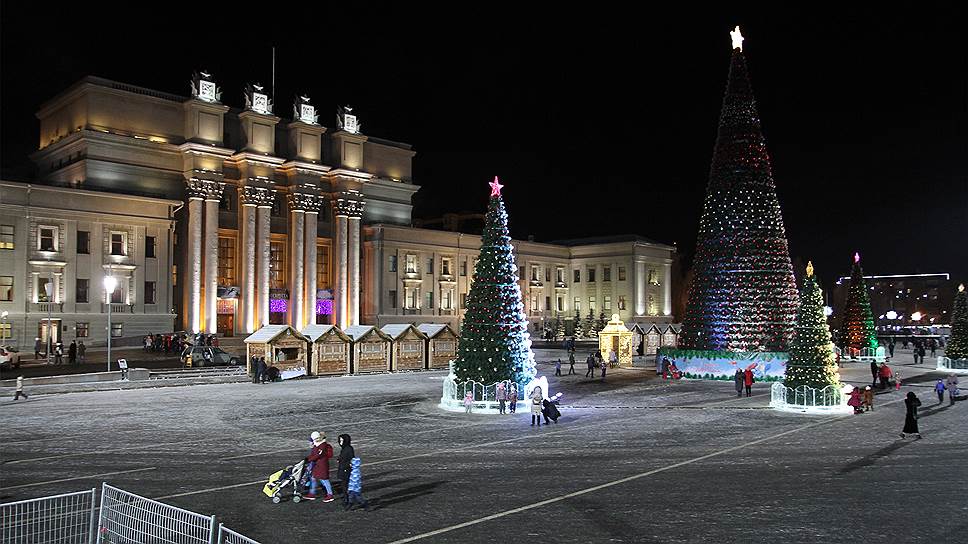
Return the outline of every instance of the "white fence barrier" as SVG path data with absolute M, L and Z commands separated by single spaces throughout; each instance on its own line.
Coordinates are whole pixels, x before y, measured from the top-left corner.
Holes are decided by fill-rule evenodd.
M 94 529 L 96 489 L 86 491 L 70 493 L 35 499 L 0 504 L 0 544 L 90 544 L 94 538 Z
M 206 516 L 172 506 L 118 489 L 103 483 L 97 543 L 117 542 L 182 544 L 212 544 L 215 540 L 216 526 L 214 516 Z
M 842 362 L 850 362 L 854 361 L 867 362 L 874 362 L 879 363 L 887 361 L 887 353 L 885 347 L 879 345 L 876 349 L 867 347 L 859 349 L 853 348 L 849 348 L 842 350 L 838 347 L 835 347 L 835 352 L 839 355 Z
M 943 356 L 937 357 L 936 369 L 940 371 L 959 374 L 968 374 L 968 359 L 953 359 Z
M 834 414 L 851 413 L 854 409 L 846 404 L 848 397 L 844 393 L 841 386 L 832 385 L 819 389 L 802 386 L 795 388 L 788 388 L 781 382 L 774 382 L 771 387 L 771 398 L 770 407 L 782 411 L 819 414 Z
M 217 544 L 261 544 L 257 541 L 249 538 L 227 528 L 223 524 L 219 524 L 218 533 L 218 539 Z

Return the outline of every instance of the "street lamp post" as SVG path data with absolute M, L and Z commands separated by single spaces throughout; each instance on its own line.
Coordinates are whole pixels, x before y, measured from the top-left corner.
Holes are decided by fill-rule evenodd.
M 52 320 L 52 301 L 53 275 L 50 280 L 44 286 L 47 300 L 48 312 L 46 347 L 47 355 L 47 364 L 51 365 L 51 353 L 53 349 Z
M 114 276 L 109 275 L 104 277 L 103 283 L 107 297 L 108 314 L 107 325 L 107 371 L 110 372 L 111 360 L 111 339 L 112 335 L 111 320 L 111 305 L 113 292 L 115 291 L 118 282 Z
M 0 315 L 2 315 L 2 324 L 3 324 L 2 328 L 3 334 L 2 338 L 5 344 L 8 338 L 7 331 L 6 333 L 7 328 L 6 325 L 9 312 L 5 310 Z

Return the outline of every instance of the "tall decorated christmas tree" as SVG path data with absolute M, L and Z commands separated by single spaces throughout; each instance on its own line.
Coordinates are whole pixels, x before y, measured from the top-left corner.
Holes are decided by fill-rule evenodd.
M 502 186 L 496 176 L 492 184 L 488 210 L 485 216 L 479 259 L 474 271 L 473 282 L 466 301 L 466 313 L 462 323 L 458 355 L 453 367 L 457 383 L 471 380 L 488 385 L 505 380 L 513 380 L 523 387 L 535 377 L 535 366 L 521 294 L 508 224 L 508 219 L 501 193 Z
M 876 328 L 870 304 L 869 295 L 859 262 L 860 258 L 859 253 L 855 253 L 853 265 L 842 322 L 840 336 L 841 348 L 847 350 L 859 350 L 865 348 L 875 349 L 878 345 L 876 337 Z
M 765 351 L 786 352 L 791 338 L 798 301 L 797 291 L 784 227 L 765 142 L 742 48 L 742 38 L 738 27 L 731 34 L 733 41 L 731 63 L 700 224 L 693 273 L 678 347 L 690 350 L 741 352 Z
M 961 284 L 955 299 L 951 319 L 951 336 L 945 348 L 945 356 L 951 359 L 968 359 L 968 294 L 965 290 L 965 286 Z
M 822 292 L 814 274 L 812 263 L 808 263 L 802 289 L 793 338 L 789 350 L 790 358 L 786 367 L 784 385 L 792 389 L 803 386 L 819 389 L 832 385 L 839 385 L 840 381 L 836 360 L 832 347 L 831 336 L 824 311 L 824 302 Z

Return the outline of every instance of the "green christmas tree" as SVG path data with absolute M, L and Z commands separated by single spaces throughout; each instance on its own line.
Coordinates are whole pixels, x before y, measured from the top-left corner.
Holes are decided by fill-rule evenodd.
M 744 352 L 761 350 L 785 352 L 792 335 L 798 297 L 780 208 L 766 146 L 742 48 L 735 40 L 727 86 L 724 98 L 697 242 L 697 248 L 679 346 L 684 349 Z
M 832 385 L 839 385 L 840 379 L 834 353 L 832 349 L 831 337 L 824 311 L 824 302 L 822 292 L 814 274 L 812 263 L 808 263 L 802 289 L 793 338 L 790 347 L 790 358 L 787 364 L 784 383 L 789 388 L 804 386 L 819 389 Z
M 861 267 L 859 263 L 860 259 L 859 253 L 855 253 L 854 262 L 849 285 L 840 334 L 841 348 L 845 350 L 860 350 L 864 348 L 870 348 L 875 349 L 877 346 L 876 329 L 870 303 L 868 292 Z
M 596 335 L 599 333 L 607 326 L 608 320 L 604 311 L 601 311 L 598 319 L 595 325 L 595 329 Z
M 585 319 L 584 325 L 585 337 L 588 338 L 597 338 L 597 332 L 595 329 L 595 318 L 593 313 L 593 309 L 589 308 L 589 312 Z
M 457 383 L 471 380 L 485 384 L 508 380 L 516 381 L 522 388 L 535 377 L 535 366 L 519 284 L 518 271 L 513 254 L 508 225 L 508 219 L 501 193 L 502 186 L 496 176 L 491 185 L 491 194 L 485 219 L 478 262 L 475 267 L 472 285 L 466 301 L 467 310 L 462 324 L 458 355 L 453 365 Z
M 554 340 L 559 340 L 565 338 L 565 323 L 558 312 L 556 312 L 556 316 L 553 332 L 554 336 Z
M 580 315 L 580 311 L 576 308 L 575 312 L 573 337 L 576 339 L 580 339 L 584 338 L 585 334 L 581 316 Z
M 951 335 L 945 349 L 945 356 L 951 359 L 968 359 L 968 294 L 965 290 L 965 286 L 962 284 L 958 287 L 959 291 L 955 298 L 951 320 Z

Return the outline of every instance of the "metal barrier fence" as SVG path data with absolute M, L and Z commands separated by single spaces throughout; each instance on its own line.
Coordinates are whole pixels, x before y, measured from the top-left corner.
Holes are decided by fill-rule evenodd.
M 216 537 L 215 516 L 206 516 L 172 506 L 118 489 L 105 483 L 102 487 L 101 506 L 98 527 L 98 544 L 123 542 L 128 543 L 203 544 L 214 544 Z
M 93 531 L 95 514 L 96 488 L 88 491 L 70 493 L 35 499 L 0 504 L 0 542 L 7 544 L 90 544 L 94 537 Z
M 953 359 L 943 356 L 937 357 L 936 369 L 940 371 L 954 371 L 959 374 L 968 373 L 968 359 Z
M 802 386 L 795 388 L 789 388 L 780 382 L 774 382 L 771 387 L 771 407 L 778 410 L 805 413 L 829 414 L 834 413 L 850 413 L 853 409 L 846 404 L 847 399 L 840 386 L 832 385 L 819 389 Z
M 261 544 L 257 541 L 249 538 L 229 529 L 222 524 L 219 524 L 218 531 L 218 537 L 217 544 Z

